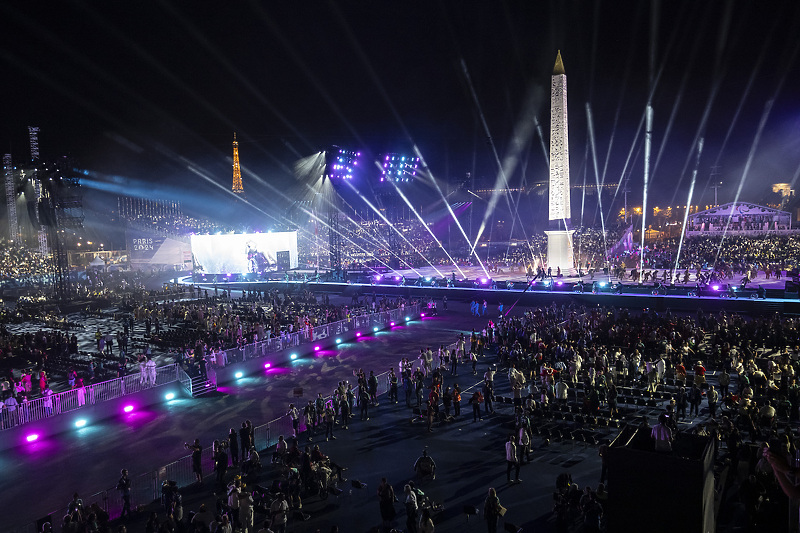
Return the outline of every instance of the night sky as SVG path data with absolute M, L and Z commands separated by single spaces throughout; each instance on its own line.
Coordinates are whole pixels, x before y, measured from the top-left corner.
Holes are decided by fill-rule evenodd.
M 42 156 L 72 154 L 87 173 L 86 189 L 182 200 L 187 210 L 210 216 L 230 214 L 231 138 L 237 131 L 248 201 L 278 211 L 289 203 L 295 161 L 335 145 L 361 151 L 371 159 L 384 152 L 412 153 L 416 145 L 437 180 L 454 181 L 470 173 L 488 186 L 495 182 L 501 162 L 511 186 L 547 180 L 547 165 L 542 140 L 532 125 L 537 118 L 549 150 L 549 84 L 556 53 L 561 50 L 568 79 L 572 180 L 613 183 L 628 175 L 634 197 L 641 198 L 644 162 L 643 117 L 651 86 L 654 121 L 650 203 L 684 203 L 696 158 L 696 138 L 704 138 L 697 179 L 698 204 L 714 199 L 707 186 L 714 165 L 724 183 L 719 201 L 732 201 L 741 182 L 741 200 L 759 201 L 770 183 L 797 181 L 800 168 L 800 3 L 791 0 L 758 2 L 696 1 L 644 2 L 538 1 L 498 2 L 461 0 L 412 2 L 5 2 L 0 6 L 1 146 L 21 164 L 28 160 L 27 125 L 39 125 Z M 431 187 L 417 182 L 408 193 L 421 201 L 434 198 Z M 591 109 L 599 178 L 589 148 L 587 108 Z M 377 172 L 366 172 L 358 180 L 362 188 Z M 237 214 L 250 217 L 257 211 L 236 209 Z

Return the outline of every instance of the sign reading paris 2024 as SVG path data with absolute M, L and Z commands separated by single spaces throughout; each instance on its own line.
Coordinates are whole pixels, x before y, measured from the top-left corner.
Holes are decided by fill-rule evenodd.
M 214 235 L 192 235 L 191 240 L 192 253 L 195 263 L 195 272 L 206 274 L 228 274 L 261 273 L 298 267 L 297 233 L 292 232 Z M 288 265 L 280 263 L 279 258 L 288 252 Z

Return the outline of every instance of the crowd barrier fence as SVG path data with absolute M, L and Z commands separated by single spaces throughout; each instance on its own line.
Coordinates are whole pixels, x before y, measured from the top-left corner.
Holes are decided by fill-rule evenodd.
M 412 304 L 401 308 L 358 316 L 314 328 L 313 338 L 309 338 L 304 332 L 273 338 L 246 346 L 242 349 L 236 348 L 225 351 L 228 357 L 241 353 L 245 358 L 253 358 L 301 344 L 301 337 L 310 342 L 361 329 L 388 326 L 393 322 L 400 323 L 407 316 L 418 316 L 421 310 L 421 304 Z M 174 481 L 178 487 L 185 487 L 196 481 L 192 466 L 192 455 L 187 455 L 157 469 L 131 477 L 131 507 L 134 511 L 162 499 L 162 485 L 167 481 Z M 276 444 L 279 435 L 291 436 L 293 428 L 291 416 L 285 415 L 253 428 L 254 446 L 261 454 Z M 122 491 L 116 490 L 116 486 L 94 493 L 87 497 L 81 496 L 86 509 L 94 503 L 112 519 L 119 518 L 123 509 Z M 120 382 L 106 387 L 106 400 L 121 396 L 124 390 L 129 394 L 143 390 L 148 385 L 140 383 L 138 372 L 110 382 Z M 178 381 L 190 391 L 191 379 L 178 364 L 158 368 L 156 384 L 161 385 Z M 205 476 L 213 476 L 214 461 L 212 447 L 204 446 L 201 456 L 202 470 Z M 69 512 L 65 506 L 48 513 L 52 521 L 53 533 L 62 533 L 62 518 Z M 12 533 L 39 533 L 36 522 L 27 522 L 16 527 L 0 530 Z M 378 375 L 379 382 L 378 395 L 388 392 L 387 372 Z M 171 381 L 162 382 L 171 370 Z M 305 431 L 305 425 L 301 424 L 300 430 Z M 262 463 L 268 459 L 262 455 Z M 434 364 L 439 363 L 434 356 Z

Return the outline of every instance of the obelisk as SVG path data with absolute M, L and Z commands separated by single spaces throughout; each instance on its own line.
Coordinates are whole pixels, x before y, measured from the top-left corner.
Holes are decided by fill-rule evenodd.
M 569 229 L 571 213 L 570 198 L 569 155 L 567 109 L 567 92 L 566 75 L 559 50 L 557 56 L 551 81 L 551 127 L 550 150 L 549 195 L 549 212 L 550 230 L 545 232 L 547 236 L 547 265 L 554 275 L 559 267 L 563 274 L 574 270 L 572 239 L 574 231 Z

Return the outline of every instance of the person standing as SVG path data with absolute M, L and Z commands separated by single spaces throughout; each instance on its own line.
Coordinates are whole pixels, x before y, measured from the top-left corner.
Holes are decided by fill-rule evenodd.
M 667 424 L 667 415 L 663 413 L 659 416 L 658 423 L 651 429 L 651 437 L 654 441 L 656 451 L 659 452 L 670 453 L 672 450 L 673 435 L 672 431 Z
M 453 400 L 453 396 L 451 392 L 450 387 L 446 387 L 446 388 L 442 396 L 443 405 L 444 407 L 445 415 L 448 419 L 450 416 L 450 411 L 452 406 Z
M 473 410 L 473 422 L 477 422 L 478 420 L 482 420 L 480 409 L 480 404 L 483 400 L 482 395 L 480 391 L 475 391 L 469 401 L 472 406 Z
M 325 425 L 325 438 L 327 442 L 330 439 L 335 440 L 336 438 L 333 433 L 334 425 L 334 417 L 335 413 L 332 404 L 328 403 L 324 410 L 324 415 L 323 421 Z
M 230 451 L 232 466 L 238 466 L 239 462 L 239 448 L 237 432 L 234 428 L 231 428 L 228 438 L 228 446 Z
M 515 471 L 515 478 L 513 483 L 520 483 L 519 475 L 520 471 L 520 465 L 517 453 L 517 447 L 515 443 L 515 437 L 513 434 L 508 437 L 506 444 L 507 476 L 507 482 L 511 483 L 511 472 L 513 468 Z
M 720 389 L 723 397 L 727 395 L 730 383 L 730 375 L 724 367 L 718 379 Z
M 243 422 L 239 431 L 239 440 L 241 451 L 241 461 L 244 462 L 248 460 L 248 456 L 251 445 L 251 437 L 249 427 L 246 422 Z
M 125 469 L 121 469 L 121 476 L 116 487 L 120 491 L 123 502 L 123 509 L 119 518 L 130 517 L 131 513 L 131 503 L 130 499 L 131 491 L 131 481 L 128 477 L 128 471 Z
M 270 507 L 271 523 L 270 527 L 274 533 L 285 533 L 288 519 L 288 514 L 289 506 L 284 495 L 280 492 Z
M 388 380 L 389 398 L 389 402 L 398 403 L 398 379 L 395 373 L 393 368 L 390 368 L 389 374 L 387 380 Z
M 243 489 L 238 495 L 239 501 L 239 519 L 242 533 L 252 533 L 255 531 L 254 526 L 254 510 L 253 505 L 254 501 L 252 493 Z
M 361 415 L 359 419 L 369 421 L 369 412 L 368 412 L 370 401 L 370 395 L 364 386 L 359 386 L 359 398 L 360 413 Z
M 348 429 L 348 426 L 351 412 L 350 409 L 350 403 L 343 399 L 340 403 L 340 409 L 341 413 L 340 414 L 342 422 L 342 428 L 346 430 Z
M 291 417 L 292 424 L 293 430 L 293 436 L 295 439 L 298 438 L 299 428 L 299 410 L 295 407 L 293 403 L 289 403 L 289 408 L 286 414 Z
M 382 523 L 382 527 L 386 530 L 391 529 L 391 524 L 394 520 L 396 516 L 396 511 L 394 507 L 395 495 L 392 485 L 388 483 L 387 478 L 383 477 L 378 487 L 377 492 Z
M 500 515 L 501 505 L 494 488 L 490 488 L 486 499 L 484 503 L 484 517 L 487 522 L 488 533 L 497 533 L 497 526 L 498 518 Z
M 702 395 L 700 389 L 695 382 L 690 390 L 689 395 L 690 408 L 689 412 L 689 416 L 695 416 L 699 416 L 699 411 L 700 405 L 702 401 Z
M 197 483 L 202 483 L 203 479 L 201 460 L 202 456 L 202 446 L 200 443 L 199 439 L 195 439 L 194 444 L 185 443 L 185 448 L 192 451 L 191 458 L 192 456 L 192 468 L 195 475 Z
M 155 361 L 152 358 L 152 356 L 148 356 L 146 364 L 146 367 L 148 382 L 150 386 L 155 386 L 157 378 L 157 370 Z
M 214 467 L 216 472 L 216 483 L 221 488 L 225 488 L 225 477 L 228 465 L 228 455 L 225 450 L 225 439 L 220 443 L 215 440 L 215 448 L 214 459 L 215 463 Z
M 407 517 L 406 522 L 406 527 L 407 533 L 417 533 L 417 516 L 418 504 L 416 495 L 409 484 L 404 485 L 404 492 L 406 496 L 405 503 L 405 508 Z
M 454 417 L 460 417 L 461 409 L 461 392 L 459 387 L 456 382 L 453 389 L 453 399 Z
M 715 420 L 717 407 L 719 396 L 718 392 L 713 385 L 711 385 L 707 394 L 708 405 L 709 411 L 709 416 Z

